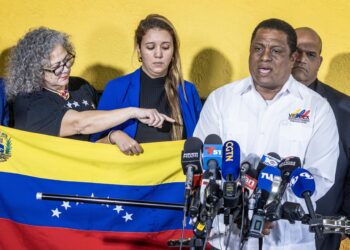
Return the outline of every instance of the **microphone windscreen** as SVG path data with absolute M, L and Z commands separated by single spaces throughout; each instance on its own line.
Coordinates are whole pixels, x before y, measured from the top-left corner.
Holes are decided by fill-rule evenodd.
M 222 149 L 223 153 L 222 162 L 222 175 L 225 180 L 227 180 L 227 175 L 232 175 L 233 180 L 235 180 L 238 178 L 240 170 L 240 147 L 238 143 L 232 140 L 225 142 Z
M 222 144 L 222 140 L 221 139 L 218 135 L 214 134 L 212 134 L 208 135 L 205 139 L 204 144 Z
M 266 155 L 262 155 L 261 160 L 260 159 L 257 169 L 259 173 L 263 168 L 265 168 L 266 166 L 277 167 L 281 160 L 280 156 L 277 153 L 271 152 Z
M 217 168 L 221 169 L 222 163 L 222 143 L 221 139 L 218 135 L 214 134 L 210 134 L 212 135 L 208 135 L 203 146 L 203 169 L 205 170 L 209 169 L 209 164 L 211 164 L 211 166 L 215 166 L 215 164 Z
M 310 172 L 305 169 L 301 168 L 297 168 L 291 173 L 290 178 L 290 182 L 292 190 L 295 195 L 300 198 L 303 198 L 303 193 L 305 192 L 309 192 L 311 197 L 315 190 L 315 181 L 313 176 Z
M 196 152 L 201 150 L 203 146 L 203 145 L 202 141 L 198 138 L 196 137 L 193 137 L 186 139 L 184 146 L 184 151 L 187 152 Z
M 292 156 L 290 157 L 289 157 L 282 159 L 278 166 L 282 172 L 282 176 L 283 175 L 286 173 L 290 173 L 296 169 L 301 167 L 301 161 L 299 157 Z
M 274 176 L 281 176 L 281 172 L 278 168 L 267 166 L 260 172 L 258 179 L 258 183 L 257 186 L 259 189 L 264 190 L 270 193 L 272 185 Z
M 187 170 L 188 172 L 188 167 L 192 167 L 193 172 L 194 174 L 198 174 L 202 173 L 202 146 L 203 146 L 202 142 L 199 138 L 193 137 L 186 139 L 184 146 L 184 150 L 182 151 L 181 158 L 181 162 L 183 171 L 186 176 Z
M 260 158 L 259 156 L 253 153 L 249 153 L 247 157 L 246 157 L 244 161 L 249 162 L 252 168 L 257 169 L 258 163 L 259 165 Z
M 276 153 L 275 152 L 271 152 L 267 154 L 269 156 L 273 158 L 279 160 L 277 161 L 281 161 L 281 157 Z

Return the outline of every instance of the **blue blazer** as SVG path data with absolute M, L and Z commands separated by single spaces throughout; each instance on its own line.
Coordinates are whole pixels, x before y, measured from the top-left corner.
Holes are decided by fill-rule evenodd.
M 140 74 L 141 70 L 139 67 L 135 72 L 109 81 L 102 95 L 98 105 L 98 110 L 110 110 L 131 107 L 139 107 L 140 87 Z M 187 99 L 186 103 L 182 87 L 180 85 L 178 89 L 182 116 L 185 124 L 187 137 L 191 137 L 192 136 L 199 117 L 202 106 L 198 93 L 194 85 L 186 81 L 185 82 L 185 90 Z M 131 119 L 118 126 L 108 130 L 95 134 L 91 136 L 91 141 L 95 141 L 107 135 L 110 130 L 121 130 L 129 135 L 130 137 L 135 138 L 138 120 L 134 119 Z

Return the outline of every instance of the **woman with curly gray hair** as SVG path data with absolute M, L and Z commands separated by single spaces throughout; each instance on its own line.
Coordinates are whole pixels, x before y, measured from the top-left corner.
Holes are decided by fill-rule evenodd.
M 83 140 L 88 140 L 90 134 L 109 129 L 130 119 L 137 119 L 141 122 L 154 127 L 161 127 L 164 121 L 175 122 L 172 118 L 160 113 L 154 109 L 126 108 L 104 111 L 94 110 L 97 102 L 97 95 L 95 89 L 87 82 L 80 78 L 70 76 L 70 72 L 75 60 L 75 52 L 67 34 L 44 27 L 40 27 L 29 32 L 21 39 L 11 52 L 6 85 L 7 97 L 14 102 L 14 127 L 20 129 L 40 133 Z M 109 140 L 109 134 L 105 139 Z

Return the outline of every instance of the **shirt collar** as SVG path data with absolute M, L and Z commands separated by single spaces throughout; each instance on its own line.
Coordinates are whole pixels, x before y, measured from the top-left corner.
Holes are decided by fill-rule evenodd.
M 302 96 L 297 85 L 298 85 L 296 80 L 290 74 L 290 76 L 287 81 L 283 86 L 282 88 L 277 94 L 274 99 L 279 97 L 280 96 L 285 95 L 290 93 L 291 94 L 299 98 L 302 98 Z M 241 94 L 242 95 L 249 92 L 254 89 L 255 91 L 255 88 L 252 77 L 249 77 L 249 80 L 245 82 L 240 92 Z

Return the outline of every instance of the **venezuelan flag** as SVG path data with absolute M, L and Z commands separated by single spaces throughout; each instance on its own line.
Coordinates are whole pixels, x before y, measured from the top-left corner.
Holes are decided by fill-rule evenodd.
M 114 145 L 97 144 L 66 139 L 26 132 L 8 128 L 0 127 L 0 184 L 0 249 L 46 249 L 167 249 L 167 240 L 180 238 L 182 225 L 183 211 L 173 210 L 112 205 L 91 204 L 63 201 L 45 201 L 36 199 L 36 192 L 59 194 L 150 201 L 180 203 L 184 203 L 184 176 L 181 169 L 180 156 L 184 141 L 144 144 L 145 153 L 139 156 L 124 156 Z M 186 230 L 185 235 L 190 237 L 191 231 Z

